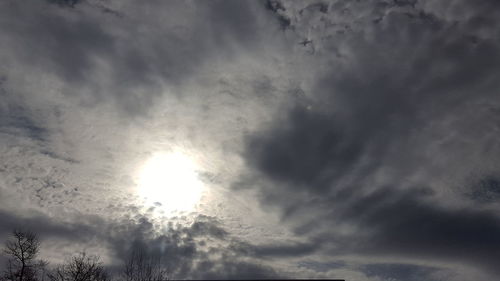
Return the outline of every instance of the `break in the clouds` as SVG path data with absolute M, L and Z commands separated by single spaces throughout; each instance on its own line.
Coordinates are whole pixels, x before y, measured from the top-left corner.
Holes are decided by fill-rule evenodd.
M 163 258 L 174 278 L 235 278 L 322 277 L 352 280 L 490 280 L 500 273 L 499 159 L 500 85 L 500 4 L 492 0 L 467 1 L 407 0 L 350 1 L 144 1 L 84 0 L 78 1 L 26 1 L 0 0 L 0 236 L 5 240 L 12 228 L 29 226 L 42 237 L 41 255 L 54 265 L 81 249 L 101 256 L 109 268 L 118 271 L 128 253 L 138 247 Z

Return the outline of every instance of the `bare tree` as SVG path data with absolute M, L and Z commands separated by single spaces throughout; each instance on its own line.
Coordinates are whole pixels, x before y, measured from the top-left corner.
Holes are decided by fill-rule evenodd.
M 160 281 L 169 280 L 169 270 L 162 262 L 161 256 L 155 258 L 153 255 L 146 253 L 146 251 L 138 248 L 134 248 L 131 254 L 127 260 L 126 260 L 123 274 L 125 278 L 125 281 Z
M 46 266 L 46 262 L 36 259 L 40 246 L 40 242 L 37 235 L 34 233 L 29 231 L 13 230 L 12 239 L 7 241 L 5 245 L 4 252 L 8 257 L 7 268 L 4 273 L 4 277 L 6 280 L 17 281 L 34 281 L 43 279 L 43 277 L 39 278 L 39 272 Z
M 53 281 L 106 281 L 110 280 L 108 274 L 102 264 L 99 257 L 94 255 L 87 255 L 84 251 L 78 255 L 73 257 L 67 261 L 62 265 L 56 268 L 52 273 L 48 274 L 50 280 Z

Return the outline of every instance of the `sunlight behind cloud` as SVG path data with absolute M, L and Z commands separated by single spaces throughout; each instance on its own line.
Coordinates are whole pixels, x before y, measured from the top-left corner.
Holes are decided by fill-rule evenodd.
M 144 165 L 140 171 L 138 181 L 138 194 L 145 199 L 148 205 L 157 205 L 162 204 L 160 208 L 164 211 L 166 215 L 176 212 L 186 212 L 193 211 L 197 204 L 201 199 L 204 187 L 197 174 L 197 166 L 193 160 L 187 155 L 181 152 L 173 152 L 169 153 L 155 153 Z

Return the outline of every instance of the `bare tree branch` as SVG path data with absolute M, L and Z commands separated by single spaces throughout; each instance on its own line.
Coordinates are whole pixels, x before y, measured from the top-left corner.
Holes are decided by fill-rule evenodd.
M 84 251 L 78 255 L 71 258 L 62 265 L 56 268 L 53 273 L 48 274 L 50 280 L 53 281 L 106 281 L 110 280 L 108 274 L 102 264 L 99 257 L 94 255 L 87 255 Z
M 142 249 L 135 248 L 132 252 L 127 260 L 126 260 L 123 274 L 125 278 L 125 281 L 160 281 L 169 280 L 169 271 L 162 261 L 161 257 L 156 257 L 156 258 L 151 255 L 149 255 Z
M 12 234 L 12 239 L 6 242 L 3 251 L 9 258 L 7 262 L 7 268 L 4 272 L 4 279 L 11 281 L 35 281 L 40 280 L 40 270 L 42 272 L 47 263 L 43 261 L 37 261 L 36 259 L 40 246 L 40 242 L 37 235 L 35 233 L 28 231 L 14 230 Z

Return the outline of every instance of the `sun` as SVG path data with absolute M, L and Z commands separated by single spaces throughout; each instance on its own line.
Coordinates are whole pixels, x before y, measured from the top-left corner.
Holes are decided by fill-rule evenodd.
M 193 211 L 195 207 L 202 197 L 203 189 L 203 183 L 199 180 L 197 172 L 198 168 L 194 161 L 187 155 L 181 152 L 172 152 L 170 153 L 156 153 L 146 162 L 140 171 L 138 179 L 138 194 L 142 197 L 150 204 L 160 206 L 165 213 L 182 212 L 186 212 Z

